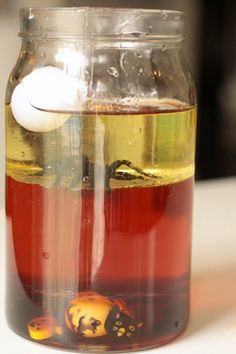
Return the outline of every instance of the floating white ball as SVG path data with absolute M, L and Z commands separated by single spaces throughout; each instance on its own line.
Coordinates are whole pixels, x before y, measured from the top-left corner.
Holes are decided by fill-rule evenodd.
M 70 116 L 69 112 L 79 109 L 78 97 L 80 86 L 79 80 L 77 78 L 69 76 L 61 69 L 49 66 L 41 68 L 35 70 L 24 78 L 21 83 L 17 85 L 12 95 L 11 104 L 12 112 L 15 119 L 21 126 L 28 130 L 36 132 L 47 132 L 56 129 L 65 123 L 65 122 Z

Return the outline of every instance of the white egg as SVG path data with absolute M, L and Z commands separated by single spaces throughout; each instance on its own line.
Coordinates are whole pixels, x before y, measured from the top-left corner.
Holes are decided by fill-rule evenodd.
M 49 66 L 41 68 L 35 70 L 24 78 L 21 83 L 17 85 L 12 95 L 11 104 L 12 112 L 15 119 L 21 126 L 28 130 L 36 132 L 47 132 L 56 129 L 65 123 L 70 117 L 70 112 L 76 110 L 80 110 L 81 104 L 78 99 L 80 84 L 79 80 L 76 78 L 68 75 L 61 69 Z

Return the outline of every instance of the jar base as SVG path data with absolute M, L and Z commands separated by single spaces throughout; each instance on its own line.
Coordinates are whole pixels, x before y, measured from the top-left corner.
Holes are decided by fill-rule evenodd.
M 148 350 L 160 347 L 165 345 L 175 340 L 181 336 L 185 331 L 188 324 L 189 320 L 187 320 L 186 324 L 179 332 L 169 336 L 162 337 L 146 342 L 138 343 L 134 343 L 127 345 L 119 345 L 111 347 L 109 344 L 108 346 L 102 345 L 89 344 L 85 345 L 64 345 L 61 343 L 54 340 L 35 341 L 24 333 L 21 333 L 8 323 L 10 330 L 14 332 L 18 336 L 25 339 L 25 340 L 30 341 L 36 344 L 61 350 L 65 350 L 73 352 L 103 353 L 106 352 L 108 353 L 117 352 L 115 353 L 133 352 L 144 350 Z

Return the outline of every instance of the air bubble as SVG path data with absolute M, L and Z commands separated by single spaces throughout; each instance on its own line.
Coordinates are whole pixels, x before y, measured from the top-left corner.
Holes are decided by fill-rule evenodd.
M 130 146 L 134 146 L 136 144 L 136 140 L 133 138 L 131 138 L 128 142 L 128 143 Z
M 114 67 L 109 67 L 107 71 L 109 74 L 117 78 L 118 76 L 119 78 L 119 74 L 116 68 Z
M 162 11 L 162 18 L 163 20 L 167 20 L 168 16 L 168 13 L 166 11 Z
M 85 183 L 89 181 L 89 176 L 84 176 L 82 179 L 83 182 Z
M 164 52 L 166 49 L 166 45 L 164 44 L 163 43 L 161 50 Z
M 43 36 L 43 43 L 46 43 L 47 41 L 48 34 L 46 32 Z
M 25 152 L 23 150 L 21 153 L 21 157 L 25 157 Z
M 138 73 L 141 74 L 144 72 L 143 68 L 139 68 Z
M 138 128 L 134 128 L 133 131 L 134 134 L 140 134 L 142 132 L 142 128 L 136 127 Z
M 48 252 L 43 252 L 42 254 L 43 258 L 47 260 L 48 258 L 49 260 L 50 254 L 49 252 Z
M 142 54 L 139 52 L 137 52 L 135 53 L 136 57 L 141 58 L 142 58 Z
M 124 102 L 127 103 L 132 103 L 132 98 L 130 97 L 128 97 L 124 99 Z

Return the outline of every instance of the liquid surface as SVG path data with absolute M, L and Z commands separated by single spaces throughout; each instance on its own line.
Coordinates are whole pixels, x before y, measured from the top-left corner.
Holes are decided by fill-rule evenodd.
M 33 133 L 17 125 L 7 105 L 7 184 L 8 275 L 7 310 L 8 322 L 15 332 L 44 344 L 77 350 L 113 351 L 140 349 L 163 344 L 182 332 L 187 322 L 189 310 L 189 280 L 191 249 L 192 203 L 196 109 L 162 112 L 140 112 L 136 114 L 75 114 L 61 127 L 49 133 Z

